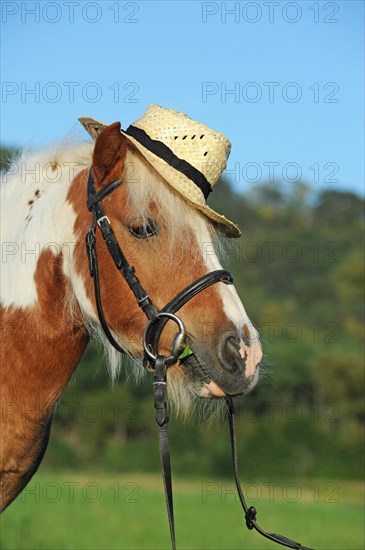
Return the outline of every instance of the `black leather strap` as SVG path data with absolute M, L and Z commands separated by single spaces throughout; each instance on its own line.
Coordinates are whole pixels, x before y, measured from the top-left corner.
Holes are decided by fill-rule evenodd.
M 245 514 L 246 525 L 249 530 L 255 529 L 259 533 L 266 538 L 281 545 L 297 550 L 313 550 L 308 547 L 303 546 L 301 543 L 294 541 L 282 535 L 274 533 L 269 533 L 265 531 L 257 524 L 256 519 L 257 512 L 254 506 L 248 507 L 244 497 L 239 478 L 239 474 L 237 456 L 237 449 L 235 427 L 235 414 L 233 402 L 231 398 L 227 396 L 226 401 L 230 432 L 230 436 L 234 476 L 238 495 Z
M 176 550 L 174 518 L 172 480 L 169 441 L 167 427 L 169 419 L 167 415 L 167 399 L 166 376 L 166 365 L 164 356 L 159 355 L 156 359 L 155 364 L 154 379 L 153 384 L 154 404 L 156 411 L 156 421 L 158 426 L 159 436 L 159 441 L 160 457 L 162 468 L 165 498 L 170 530 L 170 536 L 173 550 Z
M 134 267 L 130 265 L 127 259 L 121 249 L 112 229 L 109 219 L 105 214 L 105 212 L 100 201 L 117 187 L 121 185 L 120 181 L 115 181 L 105 186 L 102 190 L 97 193 L 95 189 L 92 172 L 90 169 L 88 180 L 88 208 L 93 214 L 93 223 L 88 232 L 86 238 L 86 242 L 90 273 L 94 280 L 95 297 L 99 318 L 104 331 L 109 341 L 120 353 L 122 349 L 113 337 L 105 319 L 101 302 L 96 245 L 96 230 L 98 226 L 110 254 L 116 266 L 132 291 L 140 308 L 144 311 L 148 319 L 154 318 L 156 314 L 156 310 L 136 275 Z
M 176 550 L 176 545 L 174 521 L 173 499 L 169 442 L 167 429 L 168 419 L 166 411 L 166 368 L 164 356 L 158 356 L 156 359 L 153 389 L 154 387 L 154 397 L 156 412 L 156 419 L 159 429 L 159 441 L 165 496 L 169 522 L 172 549 Z M 236 486 L 240 501 L 245 514 L 246 527 L 250 530 L 254 529 L 260 534 L 266 538 L 276 543 L 295 550 L 314 550 L 304 546 L 300 543 L 279 534 L 266 532 L 257 523 L 256 518 L 257 512 L 254 506 L 248 507 L 244 497 L 239 478 L 235 425 L 235 414 L 233 402 L 231 398 L 227 396 L 226 401 L 229 422 L 233 469 Z
M 102 305 L 102 302 L 100 292 L 100 287 L 98 265 L 97 258 L 95 232 L 91 227 L 86 236 L 86 241 L 89 263 L 89 271 L 94 283 L 94 292 L 98 315 L 102 328 L 108 340 L 116 350 L 122 353 L 126 353 L 126 352 L 115 339 L 112 334 L 106 321 Z
M 116 180 L 106 185 L 98 192 L 95 191 L 93 177 L 90 169 L 88 179 L 88 189 L 87 206 L 89 211 L 93 211 L 92 210 L 94 206 L 118 187 L 122 185 L 122 180 Z
M 175 296 L 161 311 L 161 313 L 172 313 L 174 314 L 196 295 L 210 286 L 216 283 L 221 282 L 225 284 L 233 284 L 233 277 L 227 270 L 215 270 L 204 275 L 186 287 Z M 144 335 L 145 341 L 150 348 L 154 355 L 158 355 L 158 351 L 157 347 L 160 336 L 165 326 L 169 319 L 166 317 L 162 317 L 157 319 L 152 319 L 145 329 L 145 333 Z

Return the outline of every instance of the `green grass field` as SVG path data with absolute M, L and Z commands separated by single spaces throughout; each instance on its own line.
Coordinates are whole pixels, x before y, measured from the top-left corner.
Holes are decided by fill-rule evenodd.
M 136 550 L 169 548 L 169 538 L 164 499 L 160 477 L 153 475 L 114 475 L 41 472 L 35 476 L 27 488 L 3 514 L 0 520 L 1 532 L 0 546 L 2 550 L 39 549 L 56 550 L 127 549 Z M 319 550 L 362 550 L 364 546 L 364 519 L 362 486 L 361 482 L 319 480 L 315 482 L 291 481 L 268 481 L 246 484 L 245 494 L 258 510 L 258 522 L 265 529 L 281 533 Z M 200 482 L 176 480 L 174 484 L 177 545 L 179 550 L 248 549 L 258 550 L 279 547 L 252 531 L 246 530 L 241 510 L 234 493 L 232 482 L 207 479 Z

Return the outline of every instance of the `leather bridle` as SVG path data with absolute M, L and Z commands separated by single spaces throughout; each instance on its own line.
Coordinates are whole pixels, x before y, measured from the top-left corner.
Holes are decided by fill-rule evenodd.
M 170 454 L 167 427 L 169 419 L 167 415 L 167 382 L 166 371 L 168 367 L 176 362 L 186 345 L 186 331 L 183 322 L 175 313 L 196 295 L 215 283 L 233 284 L 233 276 L 226 270 L 217 270 L 207 273 L 182 290 L 159 311 L 153 304 L 148 294 L 143 288 L 135 272 L 134 267 L 130 265 L 120 246 L 102 206 L 101 201 L 122 184 L 121 180 L 114 181 L 104 186 L 100 191 L 96 192 L 92 172 L 90 168 L 87 187 L 87 206 L 93 217 L 92 224 L 86 235 L 86 244 L 90 275 L 93 279 L 96 305 L 101 326 L 108 340 L 116 350 L 122 353 L 127 353 L 112 334 L 104 315 L 101 297 L 96 242 L 96 230 L 99 229 L 116 267 L 132 291 L 139 306 L 145 314 L 148 320 L 143 336 L 144 358 L 146 366 L 154 372 L 153 390 L 156 419 L 159 429 L 159 443 L 163 477 L 172 548 L 176 550 L 171 473 Z M 232 458 L 236 487 L 245 516 L 247 529 L 254 529 L 265 537 L 284 546 L 299 550 L 312 550 L 282 535 L 265 532 L 256 522 L 256 510 L 253 506 L 247 507 L 239 479 L 235 429 L 235 413 L 232 398 L 227 395 L 226 400 L 230 431 Z M 158 344 L 164 327 L 169 320 L 175 322 L 179 330 L 171 345 L 170 356 L 159 355 Z

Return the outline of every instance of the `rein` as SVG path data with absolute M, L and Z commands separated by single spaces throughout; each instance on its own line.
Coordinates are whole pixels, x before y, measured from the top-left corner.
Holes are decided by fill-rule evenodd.
M 116 267 L 133 293 L 139 306 L 144 312 L 148 320 L 143 336 L 144 361 L 148 369 L 154 372 L 153 385 L 154 404 L 156 411 L 156 420 L 159 431 L 159 444 L 166 504 L 171 538 L 172 549 L 176 550 L 170 453 L 167 427 L 169 419 L 167 413 L 167 368 L 176 361 L 185 348 L 186 331 L 183 322 L 175 313 L 196 295 L 215 283 L 233 284 L 233 277 L 228 271 L 220 270 L 209 272 L 192 283 L 180 292 L 158 312 L 136 275 L 134 267 L 129 264 L 114 234 L 109 219 L 105 214 L 101 201 L 123 183 L 117 180 L 107 185 L 100 191 L 96 192 L 91 169 L 90 169 L 87 187 L 87 208 L 93 215 L 93 222 L 86 235 L 86 245 L 89 264 L 89 271 L 94 283 L 95 300 L 100 323 L 107 338 L 118 352 L 127 353 L 113 336 L 105 318 L 101 298 L 96 243 L 96 230 L 99 229 Z M 248 507 L 244 497 L 239 478 L 235 424 L 235 414 L 233 400 L 229 396 L 225 398 L 229 423 L 233 468 L 236 487 L 245 516 L 246 527 L 250 530 L 254 529 L 266 538 L 289 548 L 300 550 L 312 550 L 282 535 L 265 532 L 256 522 L 257 510 L 252 506 Z M 178 331 L 172 342 L 170 355 L 166 356 L 158 354 L 158 343 L 164 327 L 169 320 L 177 323 Z

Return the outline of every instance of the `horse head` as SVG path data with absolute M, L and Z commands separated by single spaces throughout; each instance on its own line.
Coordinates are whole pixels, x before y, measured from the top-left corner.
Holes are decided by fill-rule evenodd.
M 91 172 L 96 193 L 101 195 L 113 181 L 119 183 L 101 199 L 103 210 L 118 243 L 129 263 L 134 266 L 136 275 L 158 311 L 184 288 L 197 279 L 221 267 L 215 249 L 221 235 L 238 236 L 239 232 L 235 225 L 205 206 L 205 200 L 198 202 L 195 195 L 181 185 L 181 172 L 174 182 L 171 158 L 166 171 L 157 153 L 144 153 L 150 143 L 140 140 L 140 134 L 123 132 L 119 122 L 98 130 L 92 161 Z M 190 401 L 189 396 L 210 397 L 232 396 L 249 392 L 256 383 L 262 354 L 257 332 L 250 321 L 233 285 L 220 282 L 205 289 L 182 306 L 178 314 L 186 329 L 185 351 L 168 370 L 170 393 L 185 404 Z M 129 287 L 116 268 L 103 239 L 98 236 L 96 244 L 100 282 L 100 297 L 107 325 L 124 350 L 133 358 L 139 359 L 143 357 L 142 335 L 146 325 L 146 319 Z M 88 325 L 99 327 L 97 308 L 83 239 L 92 221 L 92 214 L 86 212 L 86 183 L 88 175 L 85 170 L 79 174 L 70 190 L 69 199 L 77 213 L 75 228 L 76 237 L 79 244 L 76 248 L 74 266 L 75 294 Z M 159 353 L 169 355 L 177 327 L 172 321 L 168 321 L 161 334 L 158 346 Z M 197 133 L 196 127 L 189 133 L 185 127 L 182 138 L 179 134 L 174 139 L 190 140 L 189 147 L 194 147 L 193 139 Z M 222 161 L 219 165 L 218 177 L 222 169 Z M 84 287 L 79 293 L 81 279 Z

